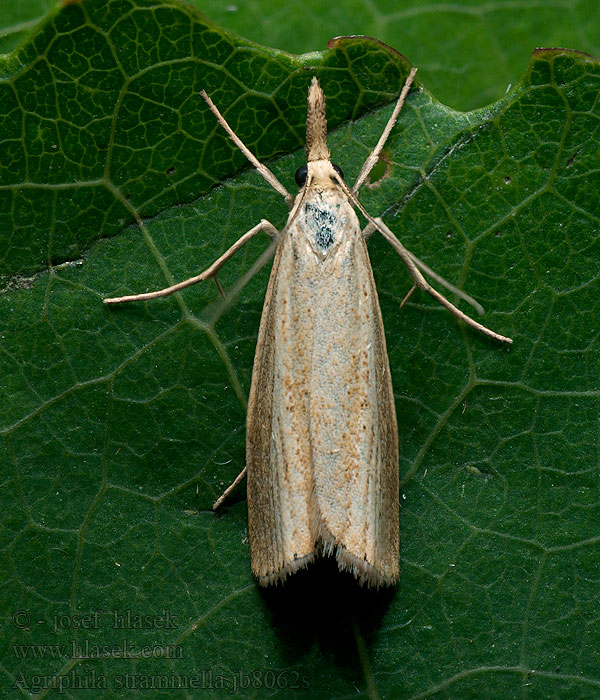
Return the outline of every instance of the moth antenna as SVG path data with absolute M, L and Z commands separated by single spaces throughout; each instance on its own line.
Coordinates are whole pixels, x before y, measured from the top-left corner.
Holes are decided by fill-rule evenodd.
M 307 162 L 318 160 L 330 160 L 330 153 L 326 143 L 327 127 L 324 95 L 317 78 L 313 77 L 309 90 L 308 95 L 307 117 L 306 124 L 306 144 L 305 149 Z

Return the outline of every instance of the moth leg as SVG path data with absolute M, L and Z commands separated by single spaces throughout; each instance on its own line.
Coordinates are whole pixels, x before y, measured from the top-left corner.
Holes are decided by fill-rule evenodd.
M 245 466 L 243 469 L 234 480 L 214 503 L 213 506 L 213 510 L 217 510 L 222 504 L 229 496 L 232 492 L 243 479 L 246 475 L 247 469 Z
M 156 291 L 132 295 L 104 299 L 104 304 L 114 304 L 133 301 L 138 301 L 152 299 L 166 296 L 197 283 L 210 278 L 215 278 L 219 270 L 224 264 L 228 260 L 246 243 L 257 234 L 262 231 L 266 232 L 272 239 L 278 236 L 278 230 L 268 221 L 264 219 L 261 222 L 240 237 L 233 245 L 205 270 L 198 275 L 168 287 Z
M 245 145 L 229 125 L 218 109 L 203 89 L 200 94 L 221 125 L 225 130 L 230 138 L 260 174 L 277 192 L 283 196 L 289 208 L 293 205 L 294 198 L 279 181 L 269 168 L 262 164 Z
M 424 273 L 433 279 L 449 291 L 455 294 L 474 308 L 480 315 L 484 313 L 484 309 L 479 302 L 465 292 L 454 285 L 437 273 L 410 251 L 405 248 L 405 252 L 410 256 L 414 264 Z M 363 230 L 364 238 L 368 241 L 373 232 L 376 230 L 376 226 L 370 221 Z M 408 299 L 409 293 L 403 302 L 403 305 Z M 375 221 L 383 223 L 378 217 Z
M 405 296 L 400 304 L 400 308 L 401 308 L 406 304 L 413 293 L 416 289 L 416 284 L 413 284 L 413 285 L 409 291 Z
M 512 339 L 501 335 L 484 326 L 468 316 L 454 305 L 428 283 L 419 270 L 417 265 L 412 255 L 402 244 L 390 229 L 386 226 L 382 220 L 378 218 L 373 220 L 379 230 L 393 247 L 399 255 L 407 268 L 416 286 L 429 294 L 458 318 L 462 320 L 467 324 L 485 334 L 495 339 L 503 342 L 512 343 Z
M 409 73 L 393 111 L 379 140 L 375 147 L 364 163 L 360 173 L 351 191 L 355 196 L 360 188 L 379 159 L 380 154 L 398 117 L 417 71 L 417 69 L 413 67 Z

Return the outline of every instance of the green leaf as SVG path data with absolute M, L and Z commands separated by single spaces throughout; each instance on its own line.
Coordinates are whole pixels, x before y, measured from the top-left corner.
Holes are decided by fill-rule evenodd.
M 504 94 L 508 86 L 517 82 L 523 70 L 527 55 L 537 47 L 571 47 L 600 56 L 600 4 L 592 0 L 553 0 L 542 2 L 459 0 L 448 2 L 441 0 L 378 0 L 366 3 L 359 0 L 338 0 L 328 3 L 317 0 L 260 0 L 225 3 L 220 0 L 191 0 L 196 7 L 220 25 L 261 43 L 295 53 L 307 52 L 326 45 L 331 37 L 343 35 L 370 35 L 396 48 L 419 67 L 421 79 L 439 100 L 458 109 L 471 109 L 485 105 Z
M 56 0 L 21 0 L 17 2 L 10 2 L 6 0 L 0 0 L 0 53 L 8 53 L 19 45 L 44 17 L 48 10 L 56 5 Z
M 53 12 L 25 44 L 2 62 L 0 169 L 4 293 L 0 298 L 0 463 L 5 466 L 2 494 L 3 688 L 16 698 L 58 684 L 73 697 L 161 697 L 316 697 L 452 697 L 589 697 L 598 692 L 598 369 L 598 133 L 600 65 L 585 54 L 556 50 L 537 51 L 520 83 L 498 102 L 476 112 L 457 113 L 436 101 L 425 87 L 413 91 L 385 149 L 390 170 L 360 197 L 370 214 L 381 215 L 413 252 L 485 305 L 484 324 L 515 339 L 508 349 L 466 328 L 422 294 L 399 306 L 411 283 L 399 259 L 379 237 L 369 243 L 386 329 L 401 438 L 401 581 L 392 590 L 364 592 L 326 561 L 293 576 L 284 589 L 260 591 L 250 576 L 245 497 L 241 487 L 224 512 L 214 515 L 210 505 L 244 465 L 244 410 L 268 268 L 253 269 L 267 242 L 255 238 L 220 273 L 227 301 L 210 285 L 193 287 L 174 298 L 107 309 L 102 297 L 160 287 L 200 271 L 264 216 L 281 228 L 287 208 L 230 143 L 197 94 L 204 87 L 252 150 L 295 192 L 293 173 L 301 163 L 306 86 L 317 73 L 326 91 L 333 157 L 352 183 L 385 124 L 408 67 L 395 51 L 366 38 L 338 41 L 327 52 L 296 57 L 258 46 L 217 28 L 184 4 L 124 1 L 70 3 Z
M 508 86 L 517 82 L 523 70 L 527 55 L 537 47 L 570 47 L 600 56 L 600 5 L 594 0 L 550 0 L 543 2 L 456 0 L 450 3 L 439 0 L 404 0 L 400 6 L 395 0 L 379 0 L 375 3 L 347 0 L 325 3 L 320 0 L 254 0 L 250 2 L 228 3 L 221 0 L 188 0 L 202 13 L 224 28 L 265 45 L 300 54 L 325 47 L 331 38 L 342 35 L 369 35 L 395 47 L 419 67 L 421 79 L 441 102 L 462 110 L 483 106 L 503 95 Z M 0 51 L 9 51 L 40 18 L 44 8 L 54 6 L 55 0 L 0 0 Z
M 0 89 L 4 139 L 0 153 L 0 198 L 4 238 L 13 224 L 18 234 L 10 239 L 0 265 L 0 274 L 31 274 L 48 265 L 75 259 L 96 239 L 113 235 L 138 216 L 152 216 L 170 206 L 191 201 L 248 163 L 213 119 L 199 93 L 203 88 L 220 104 L 230 123 L 260 159 L 298 148 L 303 142 L 306 71 L 315 70 L 340 93 L 330 106 L 330 123 L 336 125 L 392 98 L 404 81 L 397 54 L 387 47 L 363 48 L 370 42 L 351 42 L 347 48 L 320 56 L 293 57 L 266 49 L 224 33 L 176 1 L 138 7 L 125 2 L 73 4 L 51 18 L 26 45 L 4 62 L 5 80 Z

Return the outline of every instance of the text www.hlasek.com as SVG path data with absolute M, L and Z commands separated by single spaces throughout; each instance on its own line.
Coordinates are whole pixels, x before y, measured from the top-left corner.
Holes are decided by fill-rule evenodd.
M 132 658 L 149 659 L 164 658 L 173 659 L 184 658 L 183 650 L 180 645 L 132 645 L 126 639 L 116 644 L 95 644 L 88 642 L 78 643 L 73 641 L 69 644 L 33 644 L 25 645 L 13 644 L 12 649 L 14 656 L 19 659 L 49 659 L 58 658 L 81 659 L 116 658 Z

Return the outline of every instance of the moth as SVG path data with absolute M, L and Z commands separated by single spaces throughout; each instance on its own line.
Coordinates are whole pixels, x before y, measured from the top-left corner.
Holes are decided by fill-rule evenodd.
M 414 283 L 404 302 L 416 287 L 426 291 L 465 323 L 499 341 L 512 342 L 468 317 L 426 282 L 424 272 L 471 303 L 476 302 L 438 276 L 407 250 L 381 219 L 369 216 L 356 196 L 377 161 L 411 87 L 416 71 L 412 68 L 378 144 L 366 160 L 352 189 L 346 185 L 341 168 L 332 164 L 326 141 L 327 130 L 324 95 L 316 76 L 309 87 L 306 128 L 306 163 L 295 173 L 300 192 L 293 198 L 270 170 L 256 158 L 234 133 L 207 94 L 201 93 L 217 120 L 262 176 L 284 197 L 291 211 L 281 232 L 264 218 L 201 274 L 162 290 L 103 300 L 110 304 L 162 297 L 217 275 L 218 270 L 243 245 L 262 230 L 277 242 L 259 329 L 247 415 L 246 467 L 215 504 L 216 509 L 247 473 L 248 520 L 252 571 L 262 586 L 279 583 L 321 555 L 335 555 L 339 569 L 351 571 L 360 583 L 374 588 L 395 583 L 399 575 L 399 521 L 398 434 L 392 385 L 381 313 L 366 244 L 368 236 L 377 229 L 401 257 Z M 366 227 L 361 229 L 356 209 L 367 219 Z

